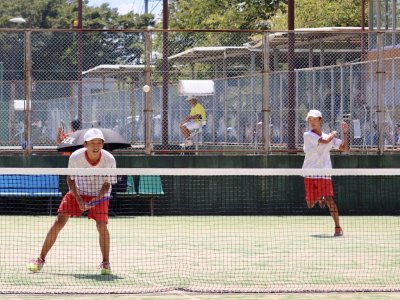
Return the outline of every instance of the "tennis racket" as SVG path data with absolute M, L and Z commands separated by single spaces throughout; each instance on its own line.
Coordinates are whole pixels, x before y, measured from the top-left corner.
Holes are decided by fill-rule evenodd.
M 110 201 L 112 197 L 111 196 L 109 197 L 105 196 L 107 197 L 103 197 L 97 200 L 87 203 L 88 207 L 93 207 L 101 203 L 106 201 Z

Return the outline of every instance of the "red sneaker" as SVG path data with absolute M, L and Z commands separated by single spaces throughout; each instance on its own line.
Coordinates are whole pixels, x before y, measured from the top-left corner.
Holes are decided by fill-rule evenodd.
M 99 267 L 100 269 L 101 275 L 110 275 L 112 274 L 110 264 L 109 262 L 102 262 Z
M 342 227 L 335 227 L 335 231 L 334 236 L 335 237 L 343 236 L 343 232 L 341 228 Z
M 32 259 L 30 263 L 29 263 L 27 267 L 29 271 L 33 272 L 34 273 L 38 272 L 42 269 L 45 262 L 43 259 L 39 258 L 35 259 Z

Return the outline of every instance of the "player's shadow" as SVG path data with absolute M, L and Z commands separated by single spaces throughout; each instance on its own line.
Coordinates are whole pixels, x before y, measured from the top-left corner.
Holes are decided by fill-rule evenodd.
M 124 278 L 116 275 L 109 275 L 91 274 L 70 274 L 74 277 L 78 279 L 82 279 L 98 281 L 107 282 L 123 279 Z
M 337 238 L 330 234 L 313 234 L 315 235 L 311 235 L 311 237 L 316 238 L 322 238 L 320 239 L 325 238 L 323 239 L 330 238 Z

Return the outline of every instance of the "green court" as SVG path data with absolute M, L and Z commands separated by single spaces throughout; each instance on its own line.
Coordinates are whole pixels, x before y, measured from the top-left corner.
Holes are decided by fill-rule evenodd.
M 227 297 L 232 293 L 240 293 L 246 299 L 246 295 L 254 293 L 361 292 L 400 292 L 400 218 L 396 216 L 345 216 L 341 218 L 345 237 L 333 238 L 333 222 L 329 216 L 175 216 L 153 217 L 118 217 L 110 218 L 109 226 L 111 238 L 111 260 L 113 276 L 101 276 L 97 267 L 101 259 L 95 222 L 82 217 L 70 220 L 46 259 L 46 264 L 40 273 L 30 273 L 26 268 L 26 264 L 39 253 L 41 244 L 55 217 L 41 216 L 1 216 L 0 221 L 2 240 L 0 247 L 1 266 L 0 291 L 6 294 L 46 293 L 97 294 L 135 294 L 142 297 L 146 294 L 170 296 L 195 294 L 194 299 L 205 299 L 202 295 L 221 293 Z M 275 299 L 298 299 L 289 297 Z

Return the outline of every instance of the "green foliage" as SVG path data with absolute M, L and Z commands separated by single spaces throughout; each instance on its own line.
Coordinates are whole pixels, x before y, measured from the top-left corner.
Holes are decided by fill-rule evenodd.
M 19 16 L 31 20 L 32 26 L 34 28 L 49 29 L 47 28 L 58 29 L 67 29 L 72 28 L 73 21 L 78 19 L 77 1 L 75 0 L 70 4 L 65 0 L 14 0 L 10 1 L 0 1 L 0 28 L 7 28 L 19 26 L 9 22 L 9 19 Z M 124 15 L 119 15 L 116 8 L 112 8 L 107 4 L 103 4 L 98 7 L 88 6 L 88 0 L 83 0 L 83 27 L 86 29 L 121 28 L 143 28 L 154 25 L 154 16 L 150 14 L 142 15 L 131 13 Z
M 77 40 L 78 34 L 75 30 L 70 32 L 33 32 L 32 37 L 33 75 L 35 80 L 72 80 L 77 78 L 79 74 L 77 67 Z M 72 29 L 74 20 L 78 19 L 77 1 L 73 0 L 71 4 L 64 0 L 13 0 L 11 1 L 0 1 L 0 28 L 22 28 L 21 25 L 8 22 L 11 18 L 19 16 L 31 21 L 32 29 Z M 101 64 L 140 64 L 144 50 L 143 34 L 137 33 L 129 33 L 123 34 L 116 31 L 110 32 L 83 32 L 82 46 L 83 52 L 83 71 Z M 125 15 L 119 15 L 116 8 L 112 8 L 107 4 L 103 4 L 98 7 L 88 7 L 88 0 L 83 0 L 83 29 L 139 29 L 154 26 L 155 22 L 152 14 L 139 15 L 132 12 Z M 23 32 L 17 33 L 4 33 L 5 39 L 0 39 L 0 60 L 5 62 L 5 70 L 18 70 L 6 73 L 7 79 L 23 79 Z
M 295 28 L 306 28 L 329 27 L 334 27 L 361 26 L 360 20 L 361 10 L 361 0 L 295 0 Z M 287 30 L 287 1 L 282 1 L 282 3 L 274 16 L 270 19 L 271 29 L 276 30 Z
M 192 0 L 170 0 L 169 5 L 170 20 L 169 25 L 169 29 L 229 29 L 244 30 L 269 29 L 268 23 L 265 22 L 274 12 L 279 2 L 278 0 Z M 170 34 L 168 41 L 171 56 L 172 55 L 193 47 L 208 46 L 241 46 L 250 40 L 253 33 L 247 32 L 214 33 L 206 32 L 196 33 L 190 32 L 182 32 Z M 161 39 L 156 39 L 156 47 L 160 50 Z
M 213 0 L 170 0 L 170 28 L 173 29 L 259 29 L 269 29 L 268 25 L 265 21 L 269 19 L 279 4 L 279 0 L 221 0 L 217 1 Z

